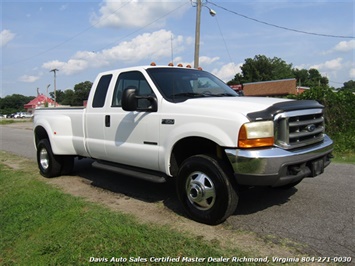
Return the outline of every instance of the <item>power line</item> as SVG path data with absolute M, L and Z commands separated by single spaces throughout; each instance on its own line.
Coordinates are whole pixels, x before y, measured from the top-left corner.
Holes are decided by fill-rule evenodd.
M 208 1 L 208 3 L 226 11 L 232 13 L 236 15 L 265 25 L 270 26 L 281 29 L 294 32 L 306 34 L 310 35 L 326 37 L 337 38 L 347 38 L 351 39 L 355 38 L 354 36 L 334 35 L 318 33 L 304 31 L 281 26 L 256 19 L 239 13 L 235 11 L 230 10 L 226 8 L 216 4 L 212 2 Z
M 220 26 L 218 21 L 217 17 L 215 17 L 219 31 L 223 40 L 227 53 L 229 57 L 230 62 L 233 63 L 233 67 L 235 72 L 237 73 L 237 70 L 235 68 L 234 61 L 233 61 L 230 53 L 225 39 Z
M 119 10 L 127 5 L 134 0 L 129 0 L 131 1 L 126 2 L 118 8 L 115 10 L 109 15 L 101 18 L 95 23 L 94 23 L 90 26 L 74 35 L 63 41 L 43 51 L 23 59 L 11 63 L 6 66 L 8 66 L 20 63 L 42 55 L 47 53 L 65 44 L 81 35 L 86 32 L 90 30 L 97 25 L 102 21 L 117 13 Z
M 181 8 L 187 4 L 189 3 L 187 2 L 184 3 L 176 8 L 172 10 L 171 10 L 165 14 L 160 17 L 149 22 L 143 26 L 132 32 L 112 42 L 111 42 L 104 46 L 99 49 L 95 50 L 95 52 L 97 52 L 106 48 L 110 46 L 111 46 L 119 41 L 120 41 L 126 38 L 139 32 L 143 29 L 155 23 L 161 19 L 168 16 L 169 15 L 177 10 Z
M 125 3 L 115 10 L 109 15 L 101 18 L 95 23 L 89 27 L 83 30 L 69 38 L 45 50 L 41 52 L 23 59 L 11 63 L 5 66 L 8 66 L 24 62 L 37 57 L 55 49 L 74 39 L 80 35 L 88 31 L 94 27 L 102 21 L 115 14 L 122 8 L 129 4 L 129 3 L 133 1 L 134 0 L 129 0 L 129 1 Z M 172 10 L 160 17 L 148 23 L 142 27 L 130 33 L 119 39 L 120 40 L 124 39 L 132 35 L 153 24 L 163 18 L 167 16 L 189 3 L 187 2 L 183 3 L 183 4 Z M 112 42 L 97 50 L 95 52 L 102 50 L 117 42 L 117 40 L 113 42 Z
M 342 84 L 343 86 L 344 82 L 334 81 L 328 80 L 329 82 L 338 84 Z

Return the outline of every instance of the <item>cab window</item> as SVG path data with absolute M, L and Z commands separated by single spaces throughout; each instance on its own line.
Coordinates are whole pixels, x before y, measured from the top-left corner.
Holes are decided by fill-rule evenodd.
M 94 108 L 101 108 L 104 106 L 105 102 L 106 96 L 109 86 L 112 76 L 110 73 L 109 75 L 105 75 L 101 77 L 98 83 L 94 96 L 92 106 Z
M 151 88 L 142 73 L 138 71 L 129 71 L 131 72 L 127 72 L 121 73 L 118 77 L 114 90 L 111 107 L 121 107 L 121 102 L 123 90 L 129 87 L 133 88 L 132 87 L 137 89 L 137 95 L 140 96 L 147 96 L 154 95 L 154 94 Z M 139 105 L 143 105 L 139 107 L 143 108 L 151 103 L 147 100 L 147 102 L 143 101 L 139 101 Z

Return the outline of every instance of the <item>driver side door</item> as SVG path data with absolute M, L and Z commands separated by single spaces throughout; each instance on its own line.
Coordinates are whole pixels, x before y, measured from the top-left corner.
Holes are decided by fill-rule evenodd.
M 105 119 L 105 147 L 107 160 L 121 164 L 138 166 L 147 169 L 158 170 L 159 125 L 158 112 L 139 112 L 135 111 L 127 112 L 122 109 L 121 99 L 123 90 L 129 87 L 136 88 L 138 96 L 154 96 L 153 91 L 142 73 L 138 71 L 122 72 L 118 77 L 113 91 L 111 105 L 107 107 Z M 139 100 L 140 107 L 145 108 L 149 101 Z

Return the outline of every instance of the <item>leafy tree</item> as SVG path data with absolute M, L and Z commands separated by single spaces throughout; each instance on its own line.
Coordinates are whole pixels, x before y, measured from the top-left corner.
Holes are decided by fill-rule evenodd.
M 36 97 L 32 96 L 26 96 L 18 94 L 12 94 L 0 99 L 0 113 L 5 114 L 9 114 L 22 111 L 25 111 L 24 106 L 26 104 Z
M 264 55 L 258 55 L 253 58 L 247 58 L 241 68 L 242 73 L 237 73 L 234 78 L 228 82 L 228 85 L 241 84 L 251 82 L 266 81 L 283 79 L 292 78 L 296 78 L 298 85 L 310 87 L 323 86 L 327 86 L 329 82 L 328 78 L 322 76 L 317 69 L 308 69 L 310 70 L 302 69 L 292 68 L 292 64 L 288 64 L 283 60 L 276 57 L 272 58 L 268 58 Z
M 57 101 L 58 103 L 63 105 L 78 106 L 83 106 L 84 101 L 88 100 L 89 93 L 92 86 L 92 82 L 88 81 L 87 81 L 76 84 L 74 87 L 74 90 L 69 89 L 64 91 L 58 90 L 56 91 Z M 53 100 L 54 98 L 54 93 L 52 92 L 51 91 L 50 95 Z
M 349 81 L 344 83 L 342 88 L 340 88 L 340 91 L 344 91 L 355 92 L 355 81 L 353 80 L 349 80 Z
M 247 58 L 241 68 L 242 73 L 237 73 L 234 78 L 227 84 L 241 84 L 251 82 L 265 81 L 282 79 L 293 78 L 294 76 L 292 70 L 292 64 L 288 64 L 283 60 L 276 57 L 272 58 L 268 58 L 264 55 L 257 55 L 253 58 Z
M 298 70 L 300 69 L 293 69 L 294 78 L 296 78 L 297 82 L 297 84 L 301 86 L 312 87 L 323 86 L 327 86 L 329 82 L 328 78 L 322 76 L 317 69 L 310 69 L 308 70 L 304 69 Z
M 65 92 L 64 90 L 63 101 L 62 100 L 61 104 L 66 105 L 71 105 L 72 107 L 73 103 L 73 100 L 75 96 L 73 95 L 75 94 L 73 90 L 66 90 Z
M 74 94 L 72 104 L 74 106 L 82 106 L 84 101 L 88 99 L 89 93 L 92 86 L 92 82 L 88 81 L 86 81 L 75 85 L 74 88 Z
M 64 92 L 61 90 L 56 90 L 56 101 L 57 103 L 61 103 L 64 99 Z M 49 93 L 51 98 L 52 99 L 54 100 L 54 92 L 51 92 Z
M 297 84 L 300 86 L 307 86 L 306 83 L 306 82 L 309 78 L 309 74 L 308 70 L 304 69 L 299 69 L 295 68 L 297 69 L 293 69 L 293 74 L 297 81 Z

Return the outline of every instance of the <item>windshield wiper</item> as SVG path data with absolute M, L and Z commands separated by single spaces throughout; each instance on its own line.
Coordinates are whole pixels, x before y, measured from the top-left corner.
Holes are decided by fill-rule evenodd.
M 238 96 L 230 93 L 219 93 L 217 94 L 206 94 L 205 96 L 220 97 L 222 97 L 229 96 L 227 97 L 232 96 L 230 97 Z

